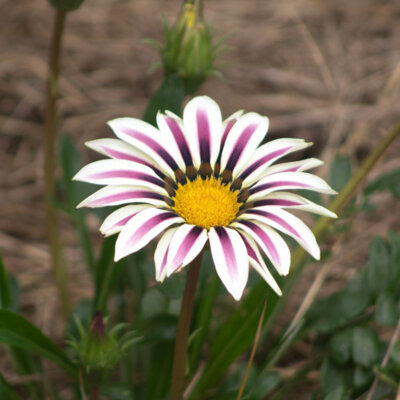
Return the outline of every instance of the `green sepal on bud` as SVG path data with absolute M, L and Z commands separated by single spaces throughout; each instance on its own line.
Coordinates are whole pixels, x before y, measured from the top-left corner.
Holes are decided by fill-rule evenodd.
M 161 47 L 160 51 L 163 61 L 164 72 L 166 76 L 177 74 L 181 77 L 184 85 L 185 93 L 190 94 L 194 93 L 209 75 L 217 73 L 214 64 L 219 51 L 220 44 L 213 44 L 213 38 L 210 29 L 204 22 L 201 4 L 201 0 L 193 0 L 185 2 L 176 22 L 172 27 L 165 23 L 164 26 L 166 41 L 165 47 Z
M 82 4 L 84 0 L 49 0 L 50 4 L 55 8 L 62 11 L 73 11 L 78 9 Z
M 131 331 L 121 336 L 121 332 L 126 328 L 127 324 L 123 323 L 118 324 L 109 330 L 107 328 L 101 312 L 99 311 L 94 315 L 89 328 L 86 332 L 79 319 L 75 318 L 75 322 L 77 326 L 79 334 L 79 339 L 71 338 L 67 341 L 75 353 L 76 362 L 80 365 L 88 376 L 96 379 L 100 376 L 114 369 L 115 367 L 131 346 L 142 339 L 137 337 L 135 332 Z

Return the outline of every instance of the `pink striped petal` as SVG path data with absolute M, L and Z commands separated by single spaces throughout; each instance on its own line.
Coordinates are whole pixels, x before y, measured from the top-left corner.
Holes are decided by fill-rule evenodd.
M 207 96 L 201 96 L 193 99 L 187 104 L 183 112 L 184 132 L 191 151 L 194 167 L 199 168 L 201 163 L 210 163 L 213 169 L 219 153 L 222 131 L 222 121 L 221 112 L 216 102 Z
M 242 115 L 244 111 L 243 110 L 239 110 L 231 115 L 223 121 L 222 128 L 221 147 L 222 150 L 224 146 L 225 145 L 226 139 L 233 126 Z
M 146 188 L 133 188 L 130 186 L 106 186 L 93 194 L 81 202 L 77 207 L 78 208 L 84 207 L 97 208 L 95 207 L 112 206 L 130 203 L 143 203 L 161 207 L 168 207 L 162 195 L 149 190 Z
M 301 172 L 283 172 L 270 175 L 260 180 L 249 190 L 250 194 L 248 201 L 255 201 L 263 198 L 268 194 L 277 190 L 298 189 L 310 190 L 328 194 L 335 194 L 336 192 L 322 179 L 312 174 Z
M 167 275 L 167 261 L 169 250 L 170 242 L 173 236 L 178 228 L 174 227 L 165 232 L 162 236 L 158 242 L 154 255 L 155 266 L 156 272 L 156 281 L 163 282 Z
M 268 167 L 260 178 L 261 179 L 268 175 L 276 173 L 287 172 L 301 172 L 318 167 L 323 165 L 323 161 L 315 158 L 310 158 L 302 160 L 293 162 L 282 163 Z
M 146 208 L 153 207 L 153 206 L 145 204 L 136 204 L 122 207 L 116 210 L 106 217 L 102 224 L 100 228 L 101 233 L 106 236 L 112 235 L 121 231 L 121 230 L 131 218 L 135 215 L 140 211 Z
M 193 165 L 192 159 L 189 146 L 186 139 L 184 132 L 183 121 L 179 117 L 174 114 L 167 111 L 165 115 L 158 112 L 157 119 L 157 124 L 161 132 L 168 132 L 169 136 L 172 138 L 171 145 L 175 145 L 179 156 L 176 160 L 180 168 L 184 171 L 187 166 Z
M 222 152 L 221 159 L 221 171 L 227 170 L 232 171 L 233 178 L 237 177 L 238 175 L 246 165 L 258 146 L 260 144 L 267 132 L 269 124 L 268 118 L 255 113 L 247 113 L 240 117 L 236 123 L 235 123 L 227 136 Z
M 132 161 L 145 165 L 152 169 L 162 180 L 165 175 L 156 167 L 154 161 L 144 153 L 136 148 L 118 139 L 107 138 L 105 139 L 99 139 L 91 141 L 85 143 L 85 145 L 93 150 L 105 155 L 111 158 L 116 159 Z
M 251 221 L 244 220 L 235 222 L 231 225 L 244 232 L 245 236 L 251 237 L 260 247 L 270 260 L 280 275 L 287 275 L 290 268 L 290 251 L 286 243 L 278 233 L 267 225 L 264 224 L 257 221 Z
M 108 122 L 109 125 L 114 132 L 119 138 L 145 153 L 153 159 L 162 172 L 174 179 L 174 171 L 180 168 L 175 160 L 180 155 L 174 152 L 174 146 L 171 146 L 166 135 L 161 134 L 159 130 L 147 123 L 138 119 L 132 118 L 118 118 Z
M 312 231 L 298 218 L 284 210 L 274 207 L 258 207 L 247 211 L 238 218 L 241 220 L 243 219 L 248 220 L 256 220 L 268 225 L 290 236 L 294 239 L 307 251 L 316 259 L 319 260 L 320 256 L 320 250 Z
M 223 227 L 214 227 L 209 230 L 209 237 L 211 252 L 217 273 L 228 291 L 238 301 L 241 297 L 248 279 L 249 261 L 246 247 L 241 237 L 238 232 L 232 229 Z
M 164 188 L 165 184 L 154 172 L 151 168 L 133 161 L 110 159 L 96 161 L 85 166 L 75 175 L 73 179 L 90 183 L 102 185 L 122 185 L 143 186 L 163 195 L 167 196 L 168 192 Z
M 317 204 L 299 195 L 293 193 L 285 192 L 273 192 L 268 195 L 264 198 L 254 202 L 254 208 L 266 206 L 271 206 L 283 208 L 291 208 L 313 213 L 316 214 L 326 216 L 332 218 L 337 218 L 337 215 L 324 207 Z
M 249 186 L 261 178 L 265 170 L 273 163 L 280 158 L 288 154 L 308 147 L 310 144 L 300 139 L 283 138 L 281 139 L 273 140 L 259 147 L 254 153 L 250 161 L 246 166 L 240 176 L 243 181 L 243 186 Z
M 173 224 L 184 223 L 183 219 L 172 212 L 155 208 L 148 208 L 135 215 L 124 227 L 121 231 L 116 242 L 115 253 L 115 261 L 117 261 L 124 257 L 141 249 L 159 234 Z
M 249 263 L 259 274 L 276 293 L 280 296 L 282 293 L 280 289 L 273 276 L 266 265 L 259 251 L 256 243 L 249 236 L 244 234 L 240 234 L 246 246 L 249 258 Z
M 172 239 L 170 244 L 167 265 L 167 276 L 168 276 L 190 263 L 200 252 L 204 247 L 204 246 L 207 241 L 207 231 L 201 227 L 192 225 L 184 224 L 177 229 Z

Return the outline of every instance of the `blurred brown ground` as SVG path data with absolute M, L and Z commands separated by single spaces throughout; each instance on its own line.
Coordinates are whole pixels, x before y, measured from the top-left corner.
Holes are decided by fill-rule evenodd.
M 232 33 L 226 43 L 229 47 L 219 60 L 224 66 L 224 79 L 211 78 L 200 90 L 217 100 L 226 116 L 241 108 L 271 116 L 270 138 L 286 136 L 304 138 L 316 144 L 306 155 L 321 157 L 328 166 L 336 153 L 350 155 L 355 170 L 394 121 L 400 118 L 400 7 L 399 1 L 348 0 L 205 0 L 206 18 L 220 35 Z M 63 326 L 56 298 L 45 235 L 44 212 L 42 202 L 43 181 L 42 177 L 44 92 L 47 68 L 47 53 L 53 13 L 45 0 L 0 0 L 0 248 L 7 270 L 17 276 L 22 288 L 22 313 L 57 341 L 61 341 Z M 86 0 L 81 9 L 68 15 L 63 46 L 59 109 L 59 132 L 68 132 L 79 148 L 85 163 L 96 156 L 82 145 L 87 140 L 112 135 L 104 123 L 119 116 L 141 116 L 149 98 L 162 80 L 161 72 L 147 73 L 151 64 L 160 60 L 156 51 L 142 42 L 143 37 L 162 40 L 161 16 L 173 22 L 182 0 Z M 388 193 L 373 198 L 378 207 L 374 213 L 356 215 L 350 230 L 329 245 L 334 246 L 329 275 L 321 293 L 329 293 L 344 283 L 357 267 L 365 264 L 369 241 L 376 235 L 385 235 L 388 229 L 400 231 L 400 206 Z M 61 216 L 61 227 L 68 263 L 70 297 L 73 304 L 92 294 L 92 286 L 70 225 L 65 217 Z M 301 282 L 294 292 L 288 309 L 281 321 L 282 325 L 290 321 L 319 268 L 317 263 L 305 269 Z M 380 174 L 400 167 L 400 140 L 397 140 L 371 174 L 370 179 Z M 301 358 L 310 356 L 310 347 L 303 342 L 295 350 Z M 98 220 L 90 220 L 94 241 L 99 241 Z M 4 357 L 0 357 L 0 370 L 13 378 Z M 317 172 L 326 178 L 328 169 L 324 167 Z

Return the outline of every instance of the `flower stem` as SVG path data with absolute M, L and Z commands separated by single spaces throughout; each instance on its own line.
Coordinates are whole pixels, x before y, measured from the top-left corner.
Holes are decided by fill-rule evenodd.
M 171 400 L 182 400 L 185 384 L 185 373 L 187 354 L 187 346 L 189 335 L 191 318 L 196 290 L 200 269 L 203 252 L 201 252 L 192 262 L 188 269 L 186 282 L 178 325 L 174 351 L 174 355 L 171 386 Z
M 50 249 L 55 280 L 57 291 L 63 314 L 67 317 L 70 309 L 67 291 L 66 267 L 63 259 L 58 229 L 57 214 L 54 204 L 55 185 L 54 187 L 55 176 L 54 174 L 56 165 L 55 160 L 57 125 L 56 117 L 58 79 L 62 36 L 64 28 L 66 16 L 66 12 L 57 10 L 55 14 L 52 37 L 50 47 L 48 79 L 46 93 L 46 108 L 44 134 L 44 182 L 45 186 L 44 191 L 47 232 L 48 241 Z
M 97 385 L 92 385 L 90 391 L 90 400 L 99 400 L 99 386 Z

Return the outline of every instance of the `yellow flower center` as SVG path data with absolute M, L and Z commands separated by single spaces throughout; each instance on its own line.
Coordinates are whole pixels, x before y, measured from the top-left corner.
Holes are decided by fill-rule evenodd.
M 189 182 L 183 185 L 179 183 L 174 199 L 174 205 L 173 209 L 180 215 L 190 224 L 201 226 L 207 229 L 214 226 L 226 226 L 233 221 L 236 216 L 240 206 L 238 202 L 237 191 L 231 191 L 228 186 L 221 183 L 221 180 L 211 177 L 204 180 L 198 176 L 193 182 Z

